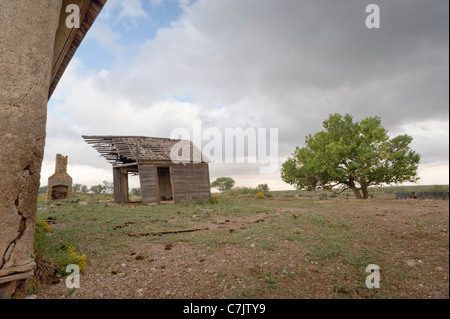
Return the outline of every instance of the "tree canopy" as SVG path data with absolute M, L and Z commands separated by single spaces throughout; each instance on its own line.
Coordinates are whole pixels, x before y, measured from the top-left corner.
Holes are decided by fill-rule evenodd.
M 235 182 L 231 177 L 220 177 L 211 183 L 211 187 L 213 188 L 217 188 L 219 191 L 223 192 L 223 191 L 231 189 L 234 186 Z
M 418 180 L 417 172 L 420 155 L 410 149 L 409 145 L 412 141 L 412 137 L 405 134 L 390 138 L 386 129 L 381 126 L 381 119 L 377 117 L 368 117 L 358 122 L 354 122 L 351 115 L 334 114 L 329 116 L 323 123 L 324 130 L 306 137 L 305 146 L 301 148 L 297 147 L 290 157 L 282 164 L 281 175 L 283 181 L 294 186 L 298 189 L 333 189 L 336 193 L 340 193 L 350 188 L 358 199 L 368 199 L 368 187 L 373 185 L 394 184 L 405 182 L 414 182 Z

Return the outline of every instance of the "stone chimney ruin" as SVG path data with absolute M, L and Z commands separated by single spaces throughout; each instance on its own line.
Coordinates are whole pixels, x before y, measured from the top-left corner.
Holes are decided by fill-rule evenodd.
M 68 175 L 67 170 L 68 157 L 57 154 L 56 156 L 55 173 L 49 177 L 47 187 L 47 201 L 67 199 L 72 195 L 72 179 L 70 175 Z

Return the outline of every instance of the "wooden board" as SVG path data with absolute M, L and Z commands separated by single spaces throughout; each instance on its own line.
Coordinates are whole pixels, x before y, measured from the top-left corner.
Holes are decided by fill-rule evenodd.
M 186 165 L 179 164 L 170 166 L 170 170 L 173 187 L 174 202 L 177 203 L 190 199 L 194 201 L 203 200 L 210 200 L 210 185 L 208 164 Z
M 113 174 L 114 194 L 114 198 L 115 202 L 120 203 L 128 203 L 129 201 L 128 190 L 128 177 L 127 168 L 125 167 L 114 167 L 113 170 Z
M 204 227 L 202 228 L 193 228 L 185 229 L 169 230 L 155 231 L 147 232 L 131 233 L 127 233 L 128 236 L 140 236 L 157 235 L 159 236 L 165 234 L 177 233 L 192 232 L 205 230 L 209 230 L 209 228 L 208 227 Z
M 141 188 L 142 204 L 156 203 L 160 202 L 159 190 L 158 186 L 158 175 L 156 166 L 150 165 L 139 165 L 139 176 Z

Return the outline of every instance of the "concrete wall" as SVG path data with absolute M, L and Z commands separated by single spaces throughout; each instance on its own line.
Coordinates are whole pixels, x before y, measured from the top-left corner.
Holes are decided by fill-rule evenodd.
M 51 76 L 54 42 L 61 10 L 61 0 L 22 0 L 18 1 L 0 0 L 0 155 L 0 296 L 11 282 L 31 275 L 34 265 L 33 246 L 40 172 L 43 155 L 46 132 L 46 109 Z

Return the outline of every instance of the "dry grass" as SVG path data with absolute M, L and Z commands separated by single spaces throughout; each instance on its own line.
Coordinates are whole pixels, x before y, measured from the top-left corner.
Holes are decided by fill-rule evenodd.
M 448 201 L 436 200 L 398 200 L 377 198 L 363 201 L 344 197 L 328 199 L 296 197 L 287 194 L 259 200 L 248 197 L 227 197 L 217 204 L 162 205 L 158 206 L 118 205 L 111 207 L 103 203 L 92 203 L 88 205 L 68 204 L 41 207 L 39 214 L 43 220 L 54 216 L 53 231 L 47 246 L 50 252 L 64 245 L 74 245 L 80 253 L 85 253 L 87 257 L 86 273 L 81 277 L 81 286 L 76 292 L 76 298 L 327 298 L 440 298 L 448 294 L 449 249 L 449 212 Z M 379 264 L 381 271 L 381 289 L 370 290 L 365 287 L 365 267 L 371 263 Z M 43 285 L 37 298 L 66 298 L 68 294 L 64 283 L 53 285 Z M 130 232 L 151 232 L 185 228 L 209 228 L 205 230 L 189 233 L 167 234 L 159 236 L 131 237 L 125 235 Z
M 33 277 L 28 278 L 24 280 L 19 281 L 16 290 L 14 297 L 17 298 L 22 298 L 31 293 L 38 293 L 43 285 L 48 285 L 52 283 L 55 279 L 56 269 L 52 260 L 38 253 L 35 258 L 36 266 Z

